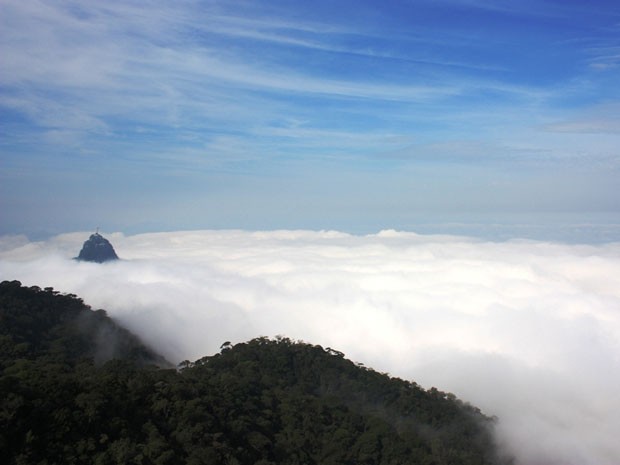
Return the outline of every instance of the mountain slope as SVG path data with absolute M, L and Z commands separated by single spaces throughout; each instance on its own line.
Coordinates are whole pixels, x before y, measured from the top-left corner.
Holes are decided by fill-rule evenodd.
M 0 337 L 2 352 L 0 379 L 0 462 L 8 464 L 223 464 L 432 464 L 477 465 L 510 463 L 497 455 L 491 432 L 493 421 L 451 395 L 433 389 L 426 391 L 412 383 L 359 367 L 336 351 L 283 338 L 260 338 L 233 346 L 225 342 L 220 353 L 192 362 L 182 362 L 178 370 L 157 368 L 145 362 L 158 359 L 123 329 L 115 329 L 123 342 L 103 358 L 95 335 L 113 323 L 101 312 L 93 312 L 75 296 L 21 286 L 16 282 L 0 283 Z
M 111 320 L 103 309 L 94 311 L 75 295 L 62 295 L 50 288 L 24 287 L 17 281 L 0 283 L 0 347 L 2 351 L 3 359 L 34 359 L 45 356 L 66 361 L 74 361 L 80 358 L 91 358 L 98 363 L 114 358 L 128 359 L 143 364 L 170 365 L 165 359 L 143 345 L 138 338 Z

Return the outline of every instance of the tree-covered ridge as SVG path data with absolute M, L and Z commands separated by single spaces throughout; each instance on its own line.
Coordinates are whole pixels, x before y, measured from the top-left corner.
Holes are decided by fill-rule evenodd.
M 176 371 L 144 364 L 147 349 L 126 343 L 109 361 L 96 360 L 99 348 L 92 338 L 90 345 L 80 337 L 85 326 L 95 335 L 100 325 L 110 321 L 102 312 L 93 312 L 76 297 L 5 282 L 0 285 L 0 337 L 2 341 L 0 384 L 0 462 L 8 464 L 263 464 L 436 464 L 503 464 L 495 450 L 491 433 L 492 421 L 453 396 L 433 389 L 426 391 L 415 384 L 359 367 L 336 351 L 279 337 L 275 340 L 260 338 L 233 346 L 225 342 L 220 353 L 194 362 L 183 362 Z
M 344 358 L 343 354 L 337 351 L 281 338 L 274 340 L 260 338 L 233 346 L 224 345 L 220 354 L 198 360 L 183 371 L 184 375 L 213 381 L 226 386 L 225 394 L 234 404 L 238 414 L 228 436 L 238 438 L 241 447 L 249 454 L 274 443 L 268 433 L 275 424 L 282 431 L 275 436 L 276 441 L 284 437 L 282 448 L 274 447 L 273 463 L 326 464 L 479 464 L 506 463 L 497 456 L 490 431 L 493 421 L 475 408 L 461 402 L 452 395 L 433 389 L 426 391 L 416 384 L 363 368 Z M 246 437 L 254 437 L 254 443 L 247 447 Z
M 164 358 L 144 346 L 139 339 L 110 319 L 104 310 L 94 311 L 79 298 L 72 294 L 61 294 L 51 288 L 23 287 L 19 281 L 5 281 L 0 284 L 0 348 L 2 355 L 1 366 L 22 359 L 34 359 L 41 357 L 67 361 L 75 361 L 82 358 L 90 358 L 99 363 L 115 358 L 130 359 L 142 364 L 170 365 Z

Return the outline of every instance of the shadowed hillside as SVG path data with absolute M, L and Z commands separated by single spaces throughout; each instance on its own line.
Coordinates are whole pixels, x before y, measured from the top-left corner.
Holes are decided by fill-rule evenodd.
M 477 465 L 510 463 L 498 457 L 491 435 L 492 421 L 473 407 L 435 389 L 427 391 L 414 384 L 366 369 L 346 360 L 341 352 L 283 338 L 259 338 L 239 345 L 223 344 L 221 352 L 194 362 L 183 361 L 177 370 L 156 368 L 167 363 L 144 346 L 128 332 L 115 325 L 102 311 L 93 311 L 74 295 L 61 295 L 50 289 L 26 288 L 14 281 L 0 283 L 0 341 L 1 353 L 0 398 L 4 399 L 0 416 L 0 462 L 8 464 L 226 464 L 376 464 Z

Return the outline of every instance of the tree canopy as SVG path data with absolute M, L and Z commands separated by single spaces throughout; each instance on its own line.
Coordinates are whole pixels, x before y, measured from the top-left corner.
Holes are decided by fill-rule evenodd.
M 137 338 L 118 326 L 101 310 L 93 311 L 75 295 L 61 295 L 50 288 L 24 287 L 15 281 L 0 283 L 0 399 L 0 462 L 7 464 L 192 464 L 265 465 L 269 464 L 330 465 L 342 464 L 395 465 L 399 464 L 454 465 L 509 464 L 510 460 L 499 455 L 493 440 L 493 421 L 474 407 L 436 389 L 425 390 L 413 382 L 402 380 L 354 364 L 338 351 L 280 337 L 273 339 L 262 337 L 236 345 L 225 342 L 217 354 L 171 368 L 164 359 L 142 345 Z

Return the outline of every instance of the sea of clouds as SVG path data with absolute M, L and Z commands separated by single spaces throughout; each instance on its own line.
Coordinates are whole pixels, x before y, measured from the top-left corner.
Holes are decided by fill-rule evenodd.
M 456 236 L 426 236 L 390 230 L 361 237 L 333 231 L 288 231 L 252 232 L 234 230 L 156 233 L 127 236 L 119 233 L 106 235 L 122 260 L 101 265 L 73 260 L 89 233 L 70 233 L 36 243 L 20 236 L 0 237 L 0 278 L 77 294 L 94 308 L 102 308 L 172 361 L 191 360 L 216 352 L 224 341 L 239 342 L 256 337 L 282 335 L 343 351 L 348 358 L 394 376 L 413 380 L 426 387 L 436 386 L 480 407 L 486 414 L 499 416 L 498 439 L 518 457 L 518 465 L 618 465 L 620 459 L 620 243 L 577 245 L 530 241 L 491 242 Z

